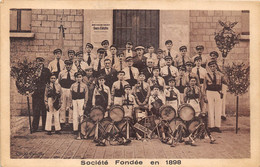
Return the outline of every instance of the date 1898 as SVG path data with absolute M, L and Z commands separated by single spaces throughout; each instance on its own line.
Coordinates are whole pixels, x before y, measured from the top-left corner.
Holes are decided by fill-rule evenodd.
M 181 165 L 181 160 L 166 160 L 166 165 Z

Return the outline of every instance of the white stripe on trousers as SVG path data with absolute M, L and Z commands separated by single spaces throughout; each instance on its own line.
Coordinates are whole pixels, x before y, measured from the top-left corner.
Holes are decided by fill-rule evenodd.
M 80 116 L 82 116 L 84 112 L 83 107 L 84 103 L 84 99 L 78 99 L 76 100 L 72 100 L 73 110 L 73 130 L 76 131 L 78 130 L 79 118 L 79 117 L 83 118 Z
M 54 115 L 55 130 L 57 131 L 61 130 L 59 119 L 59 110 L 58 112 L 55 108 L 54 110 L 53 103 L 54 102 L 53 98 L 48 98 L 48 102 L 49 112 L 47 112 L 46 121 L 45 130 L 47 131 L 51 131 L 52 125 L 52 116 Z
M 222 98 L 221 100 L 219 92 L 215 91 L 211 91 L 207 90 L 206 92 L 207 96 L 209 109 L 208 112 L 208 126 L 209 128 L 218 127 L 218 128 L 221 127 L 221 122 L 222 104 Z

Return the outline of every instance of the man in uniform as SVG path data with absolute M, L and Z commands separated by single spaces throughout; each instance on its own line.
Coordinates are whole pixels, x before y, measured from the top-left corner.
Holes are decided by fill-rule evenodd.
M 104 60 L 105 68 L 100 71 L 100 75 L 104 76 L 105 82 L 105 83 L 110 89 L 111 90 L 113 84 L 117 79 L 117 71 L 111 67 L 111 59 L 107 58 Z
M 195 58 L 199 56 L 201 59 L 201 66 L 204 68 L 206 68 L 206 65 L 208 61 L 209 57 L 208 55 L 203 54 L 204 48 L 204 46 L 202 45 L 198 45 L 197 47 L 196 45 L 196 50 L 197 54 L 196 55 L 192 57 L 193 62 L 195 63 Z
M 164 79 L 166 83 L 168 83 L 168 79 L 171 77 L 176 77 L 180 74 L 178 74 L 178 69 L 172 65 L 172 57 L 170 56 L 165 56 L 166 66 L 162 67 L 160 73 L 161 71 L 161 75 Z
M 111 52 L 109 50 L 109 41 L 107 40 L 103 40 L 101 43 L 102 48 L 103 46 L 104 52 L 104 58 L 111 55 Z
M 142 70 L 142 72 L 144 73 L 146 80 L 145 78 L 146 83 L 148 79 L 149 78 L 153 76 L 153 71 L 154 63 L 153 59 L 149 59 L 151 58 L 147 59 L 147 63 L 146 61 L 147 67 Z
M 80 51 L 76 53 L 76 56 L 75 65 L 77 69 L 77 71 L 80 71 L 82 75 L 85 75 L 85 71 L 88 66 L 88 64 L 87 63 L 83 61 L 83 53 L 84 52 Z
M 209 123 L 208 126 L 210 130 L 210 131 L 214 131 L 220 133 L 221 133 L 220 126 L 221 128 L 221 122 L 222 102 L 223 95 L 222 91 L 222 87 L 223 81 L 225 84 L 224 75 L 217 71 L 216 61 L 215 60 L 211 60 L 208 64 L 210 70 L 208 70 L 206 75 L 205 77 L 203 89 L 205 93 L 204 92 L 205 96 L 206 94 L 205 101 L 208 102 L 209 109 L 208 114 L 208 119 Z
M 58 74 L 63 70 L 65 69 L 65 65 L 63 60 L 61 60 L 62 52 L 62 50 L 60 49 L 55 49 L 53 52 L 53 53 L 55 57 L 55 59 L 49 63 L 48 68 L 52 74 L 54 72 Z
M 112 66 L 117 62 L 118 62 L 117 58 L 118 60 L 117 53 L 117 49 L 115 45 L 111 45 L 110 48 L 111 55 L 107 56 L 106 58 L 110 59 L 111 60 L 111 64 Z
M 125 73 L 125 80 L 131 85 L 129 86 L 134 86 L 137 82 L 138 77 L 139 73 L 139 70 L 137 68 L 133 67 L 133 61 L 132 57 L 128 57 L 126 58 L 127 68 L 126 66 L 123 70 Z
M 181 54 L 177 57 L 175 63 L 176 61 L 176 65 L 179 69 L 181 67 L 179 66 L 183 66 L 185 67 L 186 62 L 191 60 L 189 56 L 187 54 L 187 47 L 185 46 L 181 46 L 179 49 L 180 53 Z
M 96 58 L 93 65 L 94 72 L 94 76 L 97 77 L 99 76 L 101 69 L 105 68 L 104 67 L 104 60 L 105 50 L 102 48 L 100 48 L 97 50 L 98 56 L 97 60 Z
M 45 88 L 46 84 L 50 81 L 49 79 L 51 74 L 49 70 L 49 69 L 44 67 L 44 58 L 40 57 L 37 57 L 36 60 L 37 65 L 37 69 L 36 73 L 38 77 L 37 81 L 36 82 L 36 88 L 33 94 L 32 95 L 32 100 L 33 116 L 32 131 L 35 132 L 38 130 L 40 115 L 42 115 L 42 129 L 44 132 L 46 120 L 46 109 L 44 99 Z
M 158 60 L 157 61 L 157 56 L 154 52 L 154 47 L 151 45 L 150 45 L 147 47 L 148 53 L 144 54 L 144 55 L 147 59 L 151 59 L 154 61 L 152 62 L 157 62 Z
M 125 92 L 124 91 L 124 86 L 130 83 L 128 83 L 128 82 L 124 80 L 125 72 L 123 71 L 119 71 L 117 75 L 118 79 L 117 81 L 113 83 L 111 91 L 112 99 L 112 104 L 117 105 L 122 105 L 122 98 Z
M 96 58 L 96 54 L 95 56 L 92 52 L 93 48 L 93 45 L 91 43 L 87 43 L 85 48 L 86 50 L 86 51 L 83 56 L 83 60 L 89 65 L 87 66 L 93 66 L 94 61 Z
M 166 40 L 165 45 L 166 47 L 165 56 L 169 56 L 172 57 L 172 65 L 175 66 L 177 66 L 175 64 L 175 60 L 177 56 L 177 52 L 174 50 L 173 50 L 172 46 L 173 48 L 173 44 L 172 40 Z
M 74 74 L 75 72 L 76 71 L 72 70 L 72 66 L 73 62 L 69 60 L 65 60 L 65 65 L 66 69 L 60 72 L 59 76 L 58 77 L 58 81 L 61 86 L 61 95 L 62 105 L 60 109 L 60 122 L 63 126 L 66 121 L 66 112 L 70 113 L 69 114 L 69 118 L 68 122 L 71 123 L 72 123 L 72 112 L 70 109 L 72 100 L 71 98 L 70 89 L 71 85 L 75 82 L 75 78 Z
M 136 55 L 137 56 L 133 57 L 133 63 L 134 61 L 133 66 L 137 68 L 138 68 L 139 71 L 142 71 L 146 66 L 146 59 L 147 59 L 144 55 L 144 47 L 142 46 L 137 46 L 136 48 L 135 46 Z
M 189 83 L 191 78 L 191 77 L 195 77 L 196 79 L 196 85 L 199 86 L 200 86 L 200 81 L 197 75 L 197 74 L 192 72 L 193 64 L 191 61 L 187 61 L 186 63 L 186 67 L 185 78 L 187 81 L 185 82 Z
M 198 77 L 200 82 L 199 81 L 199 85 L 202 87 L 203 86 L 205 75 L 206 77 L 207 70 L 201 66 L 201 62 L 202 62 L 201 56 L 198 56 L 194 58 L 195 65 L 196 65 L 192 70 L 193 73 L 197 74 Z
M 117 56 L 117 58 L 115 60 L 115 64 L 113 66 L 114 69 L 118 71 L 122 71 L 125 67 L 127 67 L 125 60 L 125 57 L 123 52 L 120 52 Z
M 162 49 L 158 49 L 157 52 L 157 60 L 154 65 L 158 67 L 160 69 L 166 65 L 165 59 L 164 58 L 164 54 Z

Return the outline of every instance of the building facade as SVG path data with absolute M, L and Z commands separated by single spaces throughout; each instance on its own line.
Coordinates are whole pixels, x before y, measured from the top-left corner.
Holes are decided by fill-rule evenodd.
M 105 39 L 109 40 L 110 44 L 115 44 L 119 49 L 123 49 L 127 40 L 131 40 L 135 46 L 140 45 L 147 46 L 151 43 L 156 49 L 160 48 L 164 49 L 164 42 L 170 38 L 173 42 L 173 48 L 177 51 L 180 46 L 185 45 L 188 47 L 188 54 L 192 57 L 195 53 L 195 47 L 198 45 L 204 45 L 205 49 L 204 53 L 208 54 L 212 51 L 218 51 L 221 56 L 214 39 L 214 33 L 220 31 L 223 27 L 217 22 L 220 20 L 224 22 L 238 22 L 233 30 L 237 33 L 240 33 L 240 43 L 235 46 L 226 59 L 227 64 L 234 62 L 244 62 L 249 63 L 249 11 L 215 11 L 163 10 L 90 10 L 62 9 L 12 9 L 10 12 L 10 53 L 11 65 L 16 61 L 26 56 L 30 61 L 34 61 L 36 57 L 40 56 L 45 59 L 45 67 L 53 58 L 53 50 L 59 47 L 60 39 L 59 38 L 60 25 L 64 25 L 64 40 L 63 55 L 62 60 L 67 59 L 67 52 L 70 48 L 76 51 L 82 51 L 87 42 L 91 42 L 94 46 L 94 53 L 100 46 L 101 41 Z M 27 113 L 27 109 L 26 98 L 19 94 L 15 86 L 15 81 L 11 78 L 11 105 L 11 115 L 22 115 Z M 242 115 L 249 115 L 250 111 L 249 92 L 241 97 L 239 105 Z M 227 113 L 234 114 L 236 101 L 233 95 L 228 94 L 227 98 L 226 107 Z

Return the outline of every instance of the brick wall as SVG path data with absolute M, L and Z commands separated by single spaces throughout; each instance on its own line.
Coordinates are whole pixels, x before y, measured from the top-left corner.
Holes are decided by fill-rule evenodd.
M 217 22 L 220 20 L 224 22 L 228 21 L 231 22 L 238 22 L 233 29 L 237 33 L 242 33 L 242 27 L 245 23 L 249 22 L 249 17 L 244 18 L 248 20 L 242 20 L 242 11 L 190 11 L 190 42 L 191 56 L 195 55 L 195 47 L 200 44 L 204 45 L 205 49 L 204 54 L 208 54 L 212 51 L 218 51 L 219 55 L 220 55 L 219 59 L 221 59 L 221 55 L 216 45 L 214 38 L 214 33 L 220 31 L 223 27 Z M 249 63 L 249 41 L 240 41 L 240 43 L 234 47 L 228 55 L 225 61 L 225 64 L 229 64 L 233 62 L 242 62 Z M 249 93 L 247 93 L 240 97 L 240 101 L 239 105 L 240 113 L 243 115 L 249 115 L 250 112 Z M 227 94 L 226 106 L 227 112 L 234 115 L 236 104 L 236 99 L 233 95 Z
M 45 66 L 47 66 L 50 61 L 54 59 L 52 51 L 58 47 L 59 33 L 59 27 L 61 23 L 61 17 L 62 19 L 62 25 L 66 28 L 65 32 L 64 47 L 64 55 L 61 59 L 67 59 L 67 50 L 72 49 L 76 51 L 82 50 L 83 42 L 83 10 L 57 9 L 32 9 L 32 20 L 31 27 L 32 33 L 35 33 L 35 38 L 31 39 L 21 38 L 10 38 L 10 48 L 11 64 L 19 58 L 23 57 L 27 57 L 31 62 L 38 56 L 45 58 Z M 18 115 L 26 113 L 27 104 L 26 103 L 26 98 L 22 96 L 18 93 L 14 83 L 14 79 L 11 79 L 11 104 L 16 104 L 11 106 L 11 110 L 13 115 Z

